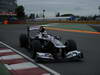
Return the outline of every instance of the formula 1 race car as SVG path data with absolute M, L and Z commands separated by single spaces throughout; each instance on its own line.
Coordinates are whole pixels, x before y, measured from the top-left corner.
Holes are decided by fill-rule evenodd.
M 25 34 L 21 34 L 19 38 L 20 46 L 21 47 L 27 48 L 32 54 L 32 58 L 35 59 L 41 58 L 44 59 L 56 59 L 54 60 L 61 59 L 70 59 L 79 60 L 83 58 L 83 54 L 82 52 L 77 50 L 77 48 L 76 44 L 74 40 L 69 40 L 65 41 L 64 45 L 61 41 L 61 38 L 57 36 L 53 36 L 46 33 L 47 34 L 44 34 L 39 31 L 41 33 L 39 33 L 33 37 L 34 36 L 32 36 L 30 31 L 35 30 L 39 30 L 40 26 L 32 26 L 27 28 L 27 33 Z

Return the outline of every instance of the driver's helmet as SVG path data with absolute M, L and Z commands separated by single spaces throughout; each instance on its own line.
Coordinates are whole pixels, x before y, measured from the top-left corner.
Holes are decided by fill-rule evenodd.
M 42 34 L 45 30 L 45 29 L 42 25 L 39 30 Z

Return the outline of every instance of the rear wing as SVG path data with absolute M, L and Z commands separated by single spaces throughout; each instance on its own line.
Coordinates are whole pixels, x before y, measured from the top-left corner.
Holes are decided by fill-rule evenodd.
M 26 33 L 28 37 L 29 39 L 30 37 L 30 31 L 35 30 L 39 30 L 40 26 L 28 26 L 27 29 L 27 33 Z
M 39 25 L 37 26 L 28 26 L 27 29 L 27 36 L 30 37 L 30 31 L 35 30 L 39 30 L 41 26 L 44 26 L 45 27 L 49 25 Z
M 47 24 L 45 25 L 33 26 L 28 27 L 28 28 L 29 31 L 34 30 L 38 30 L 41 26 L 45 27 L 50 26 L 52 25 Z
M 37 30 L 41 27 L 39 26 L 32 26 L 28 27 L 28 29 L 29 31 L 33 30 Z

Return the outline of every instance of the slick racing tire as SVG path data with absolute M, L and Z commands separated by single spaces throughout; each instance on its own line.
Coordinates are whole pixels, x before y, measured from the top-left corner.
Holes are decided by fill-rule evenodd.
M 73 40 L 68 40 L 65 42 L 66 50 L 67 52 L 75 50 L 77 50 L 77 46 L 75 41 Z
M 37 52 L 45 52 L 51 53 L 54 58 L 55 59 L 59 58 L 57 56 L 57 52 L 54 46 L 51 42 L 47 43 L 47 47 L 46 45 L 43 49 L 41 43 L 39 40 L 33 40 L 31 44 L 32 46 L 31 45 L 32 49 L 32 58 L 36 60 L 38 57 L 37 56 Z M 48 51 L 48 50 L 49 50 L 50 51 Z M 46 50 L 47 50 L 47 51 L 46 51 Z
M 21 34 L 19 38 L 20 47 L 28 48 L 28 38 L 26 34 Z
M 47 49 L 49 53 L 51 53 L 54 59 L 58 59 L 58 55 L 57 55 L 59 51 L 57 48 L 56 49 L 53 43 L 49 41 L 46 45 L 45 48 L 46 46 L 46 51 Z
M 80 58 L 84 58 L 84 56 L 82 52 L 80 55 Z
M 35 59 L 37 58 L 37 52 L 41 50 L 41 44 L 39 40 L 33 40 L 31 43 L 32 54 L 32 58 Z

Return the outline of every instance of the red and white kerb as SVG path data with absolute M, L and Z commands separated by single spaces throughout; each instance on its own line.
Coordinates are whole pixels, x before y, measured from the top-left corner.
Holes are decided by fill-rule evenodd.
M 6 66 L 9 71 L 10 71 L 11 75 L 50 75 L 50 73 L 43 69 L 31 62 L 26 59 L 22 56 L 16 53 L 10 49 L 5 49 L 7 48 L 3 49 L 5 48 L 0 48 L 0 62 L 1 62 Z

